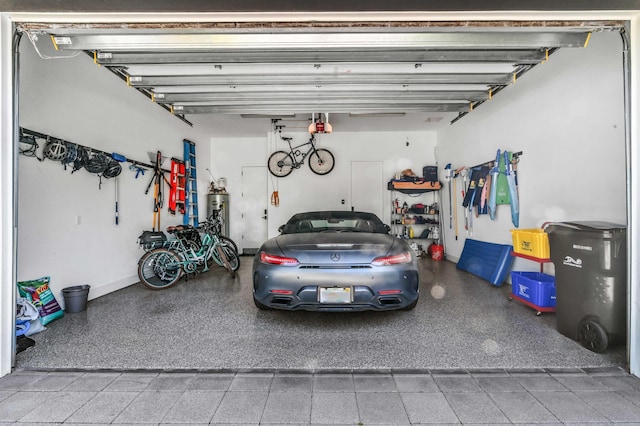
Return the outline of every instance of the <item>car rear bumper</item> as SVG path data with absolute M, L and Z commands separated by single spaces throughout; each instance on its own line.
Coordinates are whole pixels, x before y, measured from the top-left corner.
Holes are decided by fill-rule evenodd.
M 411 268 L 401 268 L 397 266 L 381 267 L 325 268 L 273 267 L 262 265 L 254 270 L 254 299 L 261 304 L 270 308 L 288 310 L 329 311 L 359 311 L 374 310 L 378 311 L 404 309 L 416 301 L 419 295 L 419 279 L 417 271 Z M 320 303 L 320 287 L 347 288 L 351 295 L 348 303 Z

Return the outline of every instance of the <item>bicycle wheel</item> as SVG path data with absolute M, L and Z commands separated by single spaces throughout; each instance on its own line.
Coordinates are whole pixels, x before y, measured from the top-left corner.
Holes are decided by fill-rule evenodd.
M 230 274 L 233 279 L 235 276 L 235 272 L 232 267 L 221 245 L 217 245 L 215 249 L 218 257 L 222 262 L 225 268 Z
M 235 252 L 238 253 L 239 253 L 238 248 L 236 244 L 231 238 L 221 235 L 220 234 L 219 239 L 220 239 L 222 244 L 225 245 L 232 247 Z
M 238 249 L 236 244 L 233 240 L 228 237 L 220 235 L 218 237 L 219 241 L 220 239 L 220 244 L 224 246 L 227 246 L 234 250 L 237 256 L 238 253 Z M 213 261 L 223 266 L 221 263 L 216 261 L 215 256 L 213 252 L 210 252 L 207 262 L 209 262 Z
M 312 171 L 316 174 L 321 175 L 325 175 L 332 171 L 334 167 L 335 163 L 333 154 L 329 151 L 321 148 L 310 154 L 309 159 L 309 166 Z
M 231 246 L 227 245 L 223 242 L 222 242 L 221 246 L 233 270 L 236 271 L 239 269 L 240 265 L 240 259 L 237 250 L 233 249 Z
M 165 289 L 175 285 L 181 275 L 182 271 L 179 256 L 172 251 L 163 248 L 159 248 L 151 251 L 142 256 L 138 265 L 138 275 L 141 282 L 147 287 L 154 290 Z
M 283 177 L 287 176 L 292 172 L 294 160 L 289 153 L 282 151 L 276 151 L 269 156 L 268 163 L 268 168 L 271 174 L 277 177 Z

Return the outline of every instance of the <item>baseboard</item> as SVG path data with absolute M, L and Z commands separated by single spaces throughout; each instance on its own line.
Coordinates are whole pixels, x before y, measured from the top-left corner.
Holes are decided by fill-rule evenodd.
M 445 258 L 446 260 L 454 263 L 458 263 L 459 259 L 459 257 L 454 256 L 447 254 L 445 254 Z
M 88 301 L 105 295 L 129 286 L 139 282 L 139 279 L 137 275 L 133 275 L 110 283 L 103 284 L 98 287 L 92 287 L 89 292 L 88 297 Z

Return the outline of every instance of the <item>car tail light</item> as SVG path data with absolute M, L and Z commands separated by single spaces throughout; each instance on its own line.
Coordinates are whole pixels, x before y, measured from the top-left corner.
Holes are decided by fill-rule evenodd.
M 287 266 L 294 266 L 299 264 L 298 260 L 294 258 L 275 255 L 269 254 L 265 252 L 261 252 L 260 257 L 260 261 L 263 263 L 278 265 Z
M 407 252 L 395 255 L 379 257 L 373 260 L 371 263 L 376 266 L 382 266 L 399 264 L 410 263 L 412 259 L 410 252 Z
M 269 292 L 273 294 L 284 295 L 292 295 L 293 293 L 293 291 L 291 290 L 273 289 L 269 291 Z
M 402 293 L 402 290 L 396 289 L 394 290 L 384 290 L 378 291 L 378 294 L 381 295 L 387 295 L 398 294 Z

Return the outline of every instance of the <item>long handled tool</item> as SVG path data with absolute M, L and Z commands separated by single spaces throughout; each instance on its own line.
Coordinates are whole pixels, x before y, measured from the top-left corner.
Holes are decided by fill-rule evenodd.
M 501 152 L 498 148 L 495 162 L 490 174 L 491 176 L 491 184 L 489 196 L 488 207 L 491 220 L 496 220 L 497 195 L 497 187 L 499 171 L 499 164 Z
M 504 153 L 505 168 L 505 172 L 508 184 L 510 195 L 510 201 L 512 222 L 515 227 L 519 227 L 519 203 L 515 175 L 513 171 L 513 165 L 509 158 L 509 154 L 506 150 Z
M 447 181 L 449 200 L 449 228 L 452 229 L 453 216 L 452 205 L 451 181 L 452 177 L 451 163 L 449 163 L 444 167 L 445 173 L 445 180 Z
M 156 165 L 155 190 L 156 194 L 154 208 L 154 214 L 157 219 L 157 230 L 160 231 L 161 227 L 160 223 L 161 215 L 161 209 L 163 206 L 163 185 L 164 187 L 163 178 L 164 176 L 160 170 L 161 162 L 161 155 L 160 151 L 157 152 Z M 154 225 L 156 222 L 154 218 Z
M 445 221 L 444 216 L 444 204 L 443 197 L 444 199 L 443 191 L 437 191 L 437 196 L 434 192 L 434 202 L 437 213 L 437 218 L 438 226 L 434 227 L 437 232 L 434 236 L 428 235 L 434 239 L 436 244 L 442 246 L 442 258 L 444 258 L 447 252 L 446 228 L 443 225 Z M 450 171 L 451 165 L 447 164 L 445 168 L 445 179 L 450 183 Z M 449 202 L 450 220 L 451 218 L 451 199 L 450 197 Z M 437 147 L 435 151 L 436 157 L 436 168 L 437 166 Z
M 461 193 L 463 200 L 464 200 L 466 196 L 467 184 L 467 172 L 466 168 L 463 168 L 460 172 L 461 175 L 463 179 L 463 188 Z M 469 231 L 469 212 L 468 208 L 465 207 L 464 212 L 465 223 L 464 227 L 467 232 Z
M 119 225 L 119 207 L 118 205 L 119 201 L 118 182 L 118 177 L 116 177 L 114 181 L 115 187 L 115 225 Z
M 156 152 L 156 160 L 154 166 L 154 174 L 145 191 L 145 195 L 149 192 L 151 185 L 154 184 L 154 198 L 153 221 L 153 230 L 160 230 L 160 215 L 163 204 L 163 186 L 165 182 L 171 187 L 171 184 L 164 175 L 164 171 L 161 167 L 163 160 L 160 150 Z
M 453 176 L 453 184 L 454 200 L 453 204 L 454 214 L 454 224 L 455 240 L 458 240 L 458 225 L 457 204 L 457 176 Z
M 455 235 L 455 239 L 458 240 L 458 223 L 457 204 L 458 206 L 457 199 L 457 181 L 458 177 L 463 176 L 463 171 L 465 177 L 466 175 L 465 165 L 455 170 L 452 177 L 454 185 L 453 192 L 454 201 L 453 199 L 454 211 L 454 215 Z M 463 186 L 462 195 L 463 200 L 465 196 L 464 191 L 464 187 Z M 465 226 L 466 228 L 466 221 Z
M 156 176 L 154 180 L 155 181 L 154 188 L 154 199 L 153 222 L 153 231 L 160 231 L 161 227 L 160 221 L 161 217 L 161 208 L 163 203 L 162 188 L 162 181 L 160 177 Z
M 478 211 L 483 214 L 488 214 L 488 201 L 490 192 L 491 182 L 491 172 L 486 176 L 481 195 L 481 199 Z
M 468 204 L 470 205 L 465 208 L 466 217 L 467 221 L 467 234 L 470 236 L 474 235 L 473 234 L 473 204 Z

